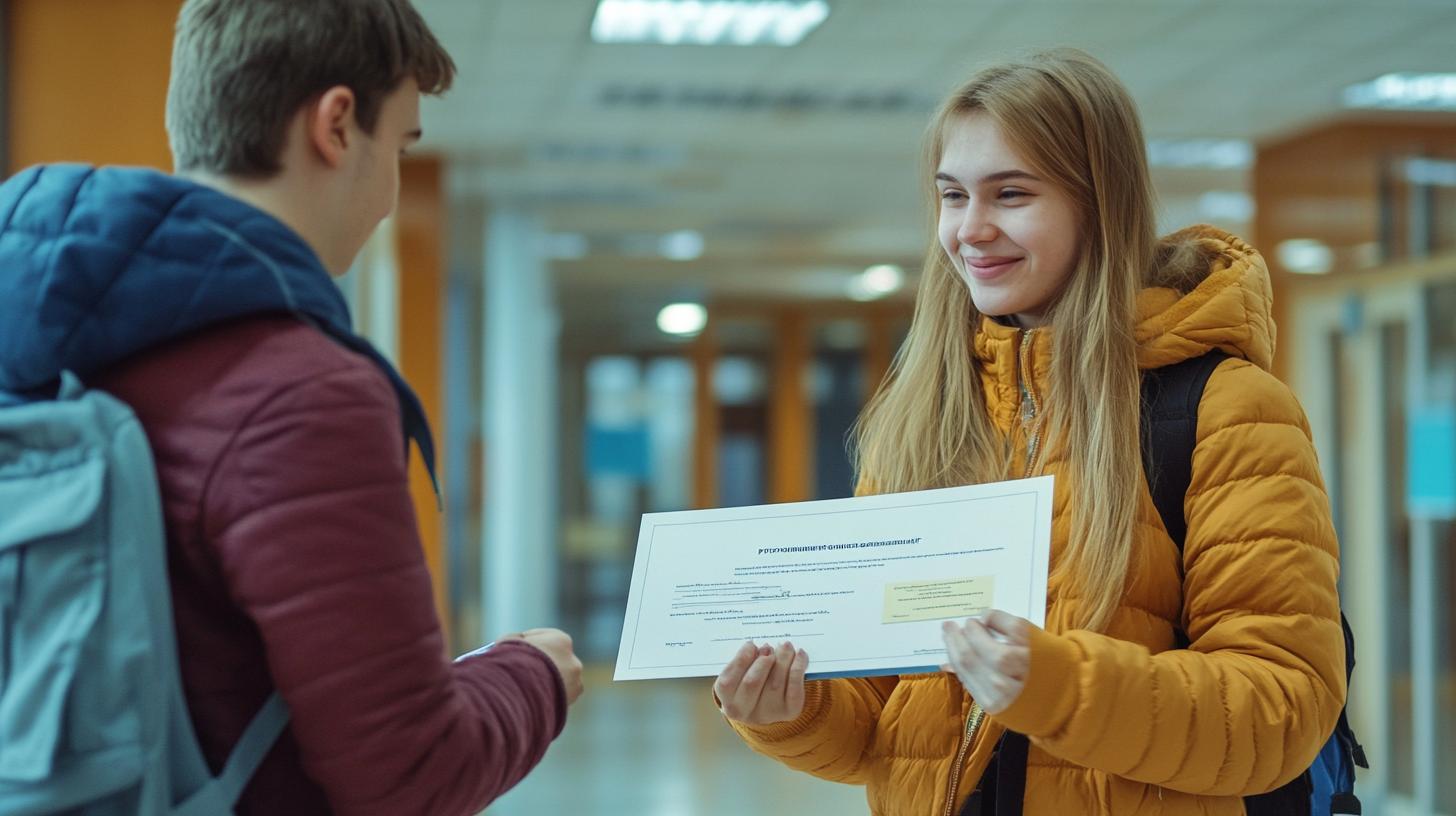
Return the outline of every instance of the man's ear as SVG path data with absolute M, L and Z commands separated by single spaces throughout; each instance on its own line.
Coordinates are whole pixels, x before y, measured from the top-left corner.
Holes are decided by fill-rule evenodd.
M 352 144 L 356 112 L 356 99 L 353 91 L 345 86 L 335 86 L 326 91 L 306 108 L 306 129 L 309 144 L 317 156 L 329 167 L 336 168 L 342 163 L 344 154 Z

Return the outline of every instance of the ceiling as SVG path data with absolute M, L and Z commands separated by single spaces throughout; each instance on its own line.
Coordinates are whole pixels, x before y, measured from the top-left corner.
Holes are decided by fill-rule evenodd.
M 588 36 L 596 0 L 414 0 L 461 69 L 453 91 L 423 105 L 426 143 L 450 156 L 452 198 L 539 212 L 552 232 L 571 233 L 581 258 L 554 261 L 558 296 L 568 321 L 635 322 L 672 298 L 841 298 L 846 278 L 870 264 L 892 262 L 918 267 L 927 235 L 917 162 L 923 128 L 938 99 L 981 65 L 1032 48 L 1072 45 L 1092 52 L 1122 77 L 1140 106 L 1149 139 L 1272 139 L 1340 114 L 1343 88 L 1394 71 L 1456 71 L 1456 1 L 1441 0 L 832 0 L 829 19 L 796 48 L 594 44 Z M 1236 204 L 1248 188 L 1247 170 L 1154 168 L 1167 228 L 1205 219 L 1245 232 L 1249 225 Z M 704 254 L 692 261 L 668 261 L 651 252 L 658 235 L 685 228 L 702 232 Z

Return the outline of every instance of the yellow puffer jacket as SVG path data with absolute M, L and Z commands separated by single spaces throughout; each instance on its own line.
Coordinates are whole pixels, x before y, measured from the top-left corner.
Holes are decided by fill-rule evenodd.
M 955 813 L 980 777 L 1002 732 L 1009 727 L 1031 737 L 1025 805 L 1026 814 L 1243 814 L 1242 797 L 1278 788 L 1308 767 L 1335 724 L 1345 697 L 1344 653 L 1337 598 L 1338 547 L 1306 420 L 1293 394 L 1269 373 L 1274 341 L 1268 273 L 1258 253 L 1237 238 L 1203 226 L 1185 232 L 1211 259 L 1207 277 L 1187 296 L 1168 289 L 1145 289 L 1139 300 L 1139 364 L 1159 368 L 1219 347 L 1235 357 L 1219 366 L 1208 382 L 1200 410 L 1191 484 L 1185 506 L 1188 528 L 1182 562 L 1144 487 L 1128 591 L 1106 634 L 1069 629 L 1078 605 L 1054 580 L 1048 595 L 1047 630 L 1033 630 L 1029 678 L 1019 699 L 1002 715 L 981 720 L 967 748 L 962 746 L 972 702 L 954 676 L 942 674 L 810 681 L 804 711 L 795 721 L 760 728 L 732 724 L 752 748 L 797 769 L 834 781 L 864 784 L 873 814 L 912 816 Z M 1051 345 L 1050 328 L 1023 332 L 986 320 L 974 338 L 990 412 L 1007 434 L 1019 434 L 1018 355 L 1026 354 L 1033 388 L 1045 390 Z M 1056 491 L 1053 555 L 1067 545 L 1069 491 Z M 1175 626 L 1189 633 L 1191 648 L 1173 649 Z M 1056 473 L 1061 456 L 1053 449 L 1046 471 Z

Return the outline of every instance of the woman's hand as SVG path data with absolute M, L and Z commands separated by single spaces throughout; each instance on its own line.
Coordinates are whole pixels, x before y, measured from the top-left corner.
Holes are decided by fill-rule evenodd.
M 943 636 L 950 661 L 941 669 L 955 674 L 982 709 L 993 715 L 1003 712 L 1019 697 L 1025 685 L 1030 664 L 1029 632 L 1032 625 L 1029 621 L 997 610 L 990 610 L 979 616 L 968 619 L 963 626 L 947 620 L 943 625 Z
M 791 643 L 785 642 L 776 650 L 766 644 L 760 647 L 749 641 L 744 644 L 719 675 L 714 685 L 714 692 L 725 716 L 735 721 L 751 725 L 765 725 L 793 720 L 802 712 L 805 700 L 804 681 L 809 655 L 803 650 L 795 650 Z

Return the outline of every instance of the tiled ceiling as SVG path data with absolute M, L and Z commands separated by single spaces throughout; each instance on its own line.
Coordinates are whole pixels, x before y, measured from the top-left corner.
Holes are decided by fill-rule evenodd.
M 839 277 L 878 261 L 917 265 L 926 236 L 917 162 L 923 128 L 935 102 L 979 65 L 1029 48 L 1068 45 L 1084 48 L 1108 63 L 1128 85 L 1141 107 L 1148 138 L 1227 138 L 1263 141 L 1339 114 L 1343 87 L 1393 71 L 1456 71 L 1456 1 L 1439 0 L 831 0 L 830 18 L 796 48 L 597 45 L 588 36 L 595 0 L 415 0 L 461 68 L 455 90 L 424 105 L 427 143 L 451 156 L 453 194 L 541 212 L 552 230 L 585 234 L 592 251 L 583 259 L 555 263 L 563 303 L 649 296 L 669 288 L 709 296 L 836 296 Z M 1205 192 L 1246 193 L 1246 170 L 1156 170 L 1167 227 L 1207 218 Z M 645 258 L 622 251 L 622 234 L 648 235 L 695 228 L 705 236 L 705 255 L 691 263 Z M 1239 230 L 1249 226 L 1225 213 L 1222 223 Z

